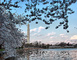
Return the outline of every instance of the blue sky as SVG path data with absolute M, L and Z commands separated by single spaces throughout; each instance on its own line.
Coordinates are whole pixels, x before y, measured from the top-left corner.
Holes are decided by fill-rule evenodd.
M 58 20 L 52 23 L 54 24 L 50 25 L 50 28 L 46 30 L 45 28 L 47 25 L 40 21 L 39 22 L 38 24 L 35 24 L 35 21 L 31 23 L 30 24 L 30 42 L 39 41 L 41 41 L 43 43 L 49 44 L 47 43 L 54 44 L 60 42 L 67 42 L 74 43 L 75 42 L 76 44 L 77 38 L 77 29 L 73 27 L 77 27 L 77 6 L 76 8 L 77 4 L 76 2 L 74 5 L 73 3 L 70 7 L 76 12 L 70 15 L 69 16 L 68 18 L 69 22 L 69 26 L 68 30 L 71 32 L 67 33 L 66 30 L 64 30 L 62 26 L 57 29 L 54 28 L 59 24 L 59 21 L 61 20 Z M 27 34 L 27 25 L 22 25 L 21 27 L 17 26 L 19 29 L 23 29 L 22 30 L 25 34 L 26 36 Z M 24 10 L 24 5 L 23 5 L 24 3 L 25 2 L 19 4 L 22 6 L 23 6 L 22 8 L 18 9 L 17 10 L 16 12 L 20 14 L 24 13 L 24 12 L 23 8 Z M 13 10 L 12 12 L 14 12 Z

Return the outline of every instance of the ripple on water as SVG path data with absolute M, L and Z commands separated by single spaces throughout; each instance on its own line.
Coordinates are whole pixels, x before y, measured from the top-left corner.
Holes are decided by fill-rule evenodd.
M 26 53 L 23 53 L 23 56 L 21 55 L 20 54 L 18 60 L 20 58 L 22 60 L 77 60 L 77 49 L 45 49 L 39 50 L 40 49 L 31 51 L 28 50 Z

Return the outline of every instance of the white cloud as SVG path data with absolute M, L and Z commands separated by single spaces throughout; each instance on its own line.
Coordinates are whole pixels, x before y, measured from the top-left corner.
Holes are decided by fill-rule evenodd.
M 34 33 L 33 36 L 36 36 L 37 34 L 38 33 Z
M 64 34 L 60 34 L 60 37 L 69 37 Z
M 50 37 L 50 39 L 53 39 L 55 37 Z
M 44 29 L 46 28 L 41 26 L 37 28 L 35 28 L 30 30 L 30 32 L 36 32 L 37 30 L 38 34 L 40 32 Z
M 75 40 L 70 40 L 71 43 L 73 43 L 77 44 L 77 38 L 76 40 L 74 39 Z
M 60 34 L 60 36 L 64 36 L 64 34 Z
M 38 28 L 38 32 L 42 32 L 40 31 L 46 28 L 41 26 Z
M 27 32 L 23 31 L 21 33 L 25 34 Z
M 70 39 L 72 40 L 76 40 L 77 39 L 77 35 L 73 35 Z
M 50 32 L 52 33 L 48 33 L 47 36 L 51 36 L 57 34 L 54 32 Z
M 57 44 L 60 42 L 58 41 L 50 41 L 49 44 L 53 44 L 51 45 Z
M 36 28 L 32 29 L 31 28 L 30 32 L 34 32 L 38 29 Z

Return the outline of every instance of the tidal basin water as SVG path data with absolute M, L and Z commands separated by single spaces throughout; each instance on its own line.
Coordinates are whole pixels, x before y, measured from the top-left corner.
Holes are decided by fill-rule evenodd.
M 35 50 L 26 50 L 25 52 L 23 51 L 24 52 L 19 52 L 18 55 L 17 60 L 77 60 L 77 49 L 39 49 Z

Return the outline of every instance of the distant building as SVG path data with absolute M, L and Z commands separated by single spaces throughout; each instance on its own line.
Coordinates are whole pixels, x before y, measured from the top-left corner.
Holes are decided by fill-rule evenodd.
M 49 46 L 50 50 L 52 48 L 61 48 L 61 46 Z
M 55 48 L 74 48 L 74 46 L 62 46 L 64 47 L 58 46 L 49 46 L 50 49 Z
M 74 46 L 64 46 L 64 48 L 74 48 Z

